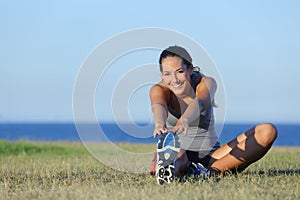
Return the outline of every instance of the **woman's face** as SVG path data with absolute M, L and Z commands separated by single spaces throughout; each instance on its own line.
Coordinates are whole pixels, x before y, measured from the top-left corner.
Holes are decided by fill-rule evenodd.
M 192 70 L 188 70 L 187 66 L 184 65 L 181 58 L 176 56 L 168 56 L 162 60 L 162 73 L 161 71 L 162 78 L 164 82 L 167 86 L 175 95 L 180 96 L 185 96 L 189 94 L 191 88 L 190 85 L 190 81 L 191 81 L 190 77 L 192 73 Z

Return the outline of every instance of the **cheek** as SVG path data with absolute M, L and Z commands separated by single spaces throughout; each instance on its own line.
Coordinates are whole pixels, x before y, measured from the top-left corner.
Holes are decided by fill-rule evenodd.
M 164 79 L 165 84 L 169 85 L 169 83 L 170 85 L 172 81 L 168 79 Z
M 190 81 L 190 77 L 188 73 L 185 73 L 178 75 L 178 79 L 183 80 L 185 80 Z

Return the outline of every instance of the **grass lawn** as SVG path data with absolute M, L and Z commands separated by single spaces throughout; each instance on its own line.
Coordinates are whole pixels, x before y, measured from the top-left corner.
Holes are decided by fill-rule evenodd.
M 81 143 L 59 143 L 31 142 L 10 142 L 0 141 L 0 199 L 215 199 L 291 199 L 295 200 L 300 198 L 300 148 L 292 147 L 273 147 L 265 157 L 248 168 L 243 173 L 236 175 L 231 175 L 221 178 L 218 182 L 213 180 L 205 181 L 201 180 L 195 181 L 191 179 L 183 183 L 175 182 L 169 185 L 160 186 L 156 182 L 155 178 L 149 176 L 148 173 L 129 173 L 113 169 L 103 164 L 88 152 Z M 129 152 L 149 152 L 154 149 L 154 145 L 128 144 L 117 144 L 120 148 Z M 105 150 L 100 160 L 106 157 L 112 157 L 112 153 L 109 146 L 101 145 Z M 145 154 L 148 160 L 139 160 L 149 169 L 152 155 Z M 129 160 L 132 165 L 139 166 L 134 160 Z M 128 160 L 125 155 L 118 155 L 121 159 Z

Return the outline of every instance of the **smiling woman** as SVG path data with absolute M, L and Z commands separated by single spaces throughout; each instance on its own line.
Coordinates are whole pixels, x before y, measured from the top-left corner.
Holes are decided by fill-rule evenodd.
M 188 69 L 187 65 L 182 65 L 182 60 L 178 57 L 168 57 L 164 59 L 164 63 L 166 66 L 163 71 L 162 74 L 165 85 L 170 87 L 175 94 L 179 96 L 182 94 L 183 95 L 188 92 L 189 86 L 188 88 L 190 78 L 192 71 Z
M 154 174 L 156 171 L 157 179 L 163 179 L 164 175 L 170 177 L 170 173 L 181 177 L 189 171 L 191 167 L 196 168 L 205 178 L 212 173 L 219 173 L 223 174 L 229 171 L 238 172 L 242 170 L 265 155 L 277 137 L 277 129 L 271 124 L 267 123 L 258 125 L 240 135 L 236 138 L 221 147 L 214 126 L 214 117 L 213 113 L 214 103 L 214 98 L 217 87 L 216 81 L 212 77 L 208 77 L 198 71 L 194 71 L 191 55 L 183 48 L 178 46 L 171 46 L 163 51 L 160 56 L 159 62 L 162 81 L 153 86 L 150 90 L 150 96 L 155 126 L 153 133 L 154 137 L 170 131 L 177 135 L 180 141 L 180 149 L 177 157 L 172 164 L 174 171 L 170 171 L 163 162 L 164 159 L 159 156 L 153 160 L 157 165 L 153 164 L 153 167 L 149 173 Z

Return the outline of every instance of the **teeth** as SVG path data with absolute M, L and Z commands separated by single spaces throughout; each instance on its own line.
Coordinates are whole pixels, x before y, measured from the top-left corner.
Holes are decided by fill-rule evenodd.
M 176 85 L 171 85 L 176 88 L 182 85 L 183 84 L 180 84 Z

